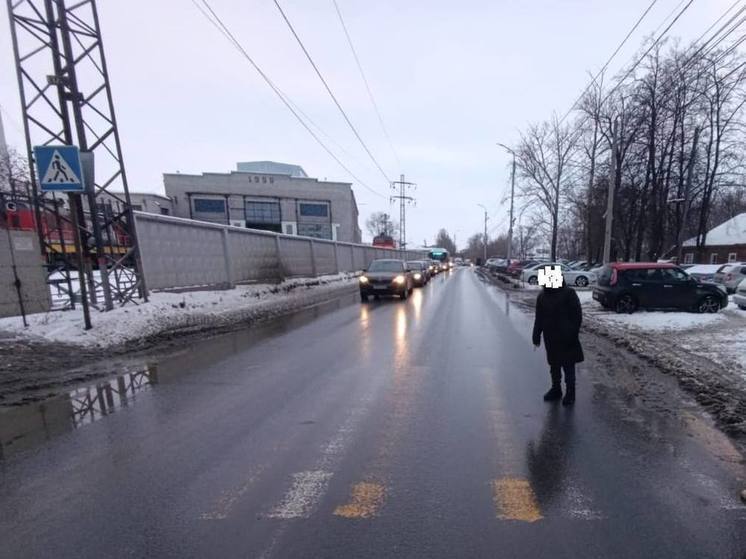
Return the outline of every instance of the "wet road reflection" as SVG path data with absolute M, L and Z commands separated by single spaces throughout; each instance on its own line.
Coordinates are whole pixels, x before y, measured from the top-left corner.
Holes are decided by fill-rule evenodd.
M 526 456 L 529 478 L 540 505 L 545 509 L 564 490 L 566 485 L 565 480 L 568 464 L 572 462 L 572 441 L 574 433 L 574 409 L 561 409 L 559 405 L 550 405 L 547 410 L 541 432 L 538 441 L 530 441 L 527 446 Z
M 17 452 L 62 433 L 85 426 L 113 413 L 119 409 L 133 404 L 138 395 L 158 383 L 158 374 L 156 365 L 148 365 L 144 369 L 126 373 L 109 380 L 77 389 L 37 404 L 6 408 L 0 412 L 0 458 L 6 458 Z

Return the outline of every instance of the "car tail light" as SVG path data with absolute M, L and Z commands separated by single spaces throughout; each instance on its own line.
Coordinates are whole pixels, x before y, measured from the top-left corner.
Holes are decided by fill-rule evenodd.
M 612 269 L 612 273 L 610 279 L 610 285 L 613 286 L 617 284 L 618 276 L 616 268 Z

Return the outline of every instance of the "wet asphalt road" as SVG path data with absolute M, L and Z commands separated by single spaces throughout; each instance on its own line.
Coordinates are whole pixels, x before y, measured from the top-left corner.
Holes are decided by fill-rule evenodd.
M 0 557 L 506 557 L 643 557 L 746 558 L 746 510 L 737 497 L 743 466 L 721 460 L 677 421 L 630 411 L 593 379 L 592 362 L 580 366 L 577 405 L 569 410 L 540 400 L 548 382 L 543 350 L 535 352 L 530 343 L 530 321 L 498 291 L 467 269 L 438 277 L 408 300 L 361 303 L 349 299 L 260 327 L 198 343 L 144 371 L 134 370 L 112 383 L 113 390 L 80 391 L 45 404 L 0 414 L 6 432 L 17 433 L 0 462 Z M 116 412 L 101 417 L 84 411 L 97 398 Z M 69 424 L 70 409 L 75 410 L 75 430 Z

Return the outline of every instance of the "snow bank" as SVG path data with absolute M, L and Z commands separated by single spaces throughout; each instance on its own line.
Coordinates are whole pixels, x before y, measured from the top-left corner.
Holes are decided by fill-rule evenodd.
M 261 316 L 290 310 L 328 298 L 341 289 L 352 288 L 356 281 L 355 274 L 340 274 L 315 278 L 292 279 L 275 285 L 265 284 L 241 286 L 228 290 L 171 293 L 163 292 L 151 293 L 148 303 L 132 304 L 106 312 L 92 311 L 93 330 L 84 330 L 82 309 L 28 315 L 29 328 L 24 328 L 20 317 L 0 318 L 0 332 L 18 339 L 65 343 L 82 346 L 102 348 L 140 341 L 178 330 L 192 330 L 223 326 Z

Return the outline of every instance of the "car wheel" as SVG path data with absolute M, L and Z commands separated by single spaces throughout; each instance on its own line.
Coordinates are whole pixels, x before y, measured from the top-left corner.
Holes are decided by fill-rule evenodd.
M 628 294 L 624 294 L 617 300 L 615 309 L 617 313 L 625 313 L 630 314 L 634 312 L 637 307 L 637 303 L 635 299 L 632 295 Z
M 581 287 L 586 287 L 589 282 L 586 276 L 578 276 L 575 281 L 575 285 Z
M 529 276 L 528 283 L 531 285 L 537 285 L 538 283 L 538 277 L 536 276 L 531 276 L 530 278 Z
M 701 299 L 698 305 L 697 309 L 699 313 L 717 313 L 720 309 L 720 304 L 718 300 L 712 295 L 707 295 Z

